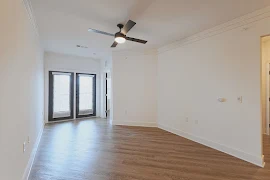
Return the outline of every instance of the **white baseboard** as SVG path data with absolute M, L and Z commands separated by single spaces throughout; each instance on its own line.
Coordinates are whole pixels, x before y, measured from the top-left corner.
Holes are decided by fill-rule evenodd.
M 32 150 L 31 154 L 24 172 L 22 180 L 28 180 L 28 178 L 30 174 L 31 169 L 35 158 L 36 153 L 38 149 L 39 144 L 41 139 L 44 128 L 44 124 L 43 124 L 37 138 Z
M 77 118 L 62 120 L 48 121 L 45 122 L 45 124 L 50 124 L 59 123 L 73 121 L 87 120 L 97 118 L 102 118 L 99 116 L 91 116 L 89 117 L 85 117 Z
M 158 124 L 158 126 L 159 128 L 172 133 L 183 137 L 201 144 L 212 148 L 225 153 L 233 156 L 238 158 L 256 165 L 260 167 L 264 167 L 265 163 L 264 162 L 264 156 L 258 157 L 255 156 L 244 152 L 240 150 L 235 149 L 215 142 L 204 139 L 193 135 L 167 126 L 166 125 Z
M 112 125 L 119 125 L 130 126 L 134 126 L 149 127 L 157 127 L 157 123 L 155 122 L 122 122 L 114 121 L 113 120 Z

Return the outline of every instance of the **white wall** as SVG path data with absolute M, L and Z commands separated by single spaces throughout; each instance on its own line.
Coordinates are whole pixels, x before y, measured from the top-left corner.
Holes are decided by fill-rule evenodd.
M 96 74 L 96 116 L 98 117 L 100 116 L 101 106 L 101 86 L 100 79 L 101 81 L 100 70 L 100 60 L 83 57 L 74 56 L 70 55 L 66 55 L 57 53 L 49 52 L 45 52 L 44 60 L 45 72 L 45 123 L 49 122 L 48 121 L 48 87 L 49 84 L 48 79 L 49 75 L 49 71 L 61 71 L 79 73 L 89 73 Z M 76 98 L 74 95 L 74 102 L 76 102 L 75 99 Z M 74 118 L 75 120 L 75 115 L 76 113 L 74 112 Z M 75 111 L 76 110 L 74 107 L 74 111 Z
M 257 21 L 249 17 L 248 21 L 254 21 L 245 26 L 241 26 L 241 21 L 239 22 L 240 26 L 234 21 L 215 29 L 218 33 L 212 35 L 202 34 L 196 37 L 188 43 L 179 43 L 178 47 L 164 51 L 160 51 L 158 58 L 158 121 L 159 127 L 220 150 L 256 164 L 262 166 L 262 135 L 260 100 L 260 68 L 261 58 L 260 36 L 265 35 L 270 33 L 270 18 L 263 18 Z M 227 98 L 225 103 L 217 102 L 219 97 Z M 236 99 L 240 96 L 244 97 L 242 104 Z M 269 13 L 263 14 L 269 17 Z M 210 34 L 214 32 L 207 31 Z M 257 18 L 260 16 L 253 16 Z
M 19 180 L 23 178 L 23 174 L 27 175 L 27 167 L 29 167 L 32 152 L 35 151 L 35 146 L 40 133 L 43 128 L 44 81 L 43 72 L 43 51 L 40 46 L 36 33 L 25 7 L 23 1 L 15 0 L 0 0 L 0 22 L 1 26 L 0 31 L 0 91 L 0 173 L 0 180 Z M 23 153 L 23 141 L 27 144 L 26 151 Z M 27 143 L 28 137 L 30 137 L 30 143 Z
M 262 62 L 261 66 L 262 84 L 262 110 L 263 128 L 263 133 L 267 133 L 266 130 L 267 122 L 266 116 L 267 118 L 267 101 L 269 101 L 267 97 L 267 82 L 269 78 L 266 77 L 269 77 L 269 72 L 267 72 L 267 69 L 269 69 L 270 57 L 270 36 L 268 36 L 263 38 L 262 39 Z
M 113 103 L 111 111 L 112 111 L 112 123 L 120 125 L 156 126 L 156 119 L 157 110 L 156 112 L 157 100 L 156 94 L 157 62 L 157 55 L 154 53 L 146 55 L 142 54 L 124 53 L 113 53 L 112 60 L 112 99 Z

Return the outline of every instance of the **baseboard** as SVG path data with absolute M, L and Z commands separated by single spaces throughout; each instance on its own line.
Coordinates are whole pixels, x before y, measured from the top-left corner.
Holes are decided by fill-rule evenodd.
M 172 133 L 188 139 L 201 144 L 212 148 L 225 153 L 231 155 L 235 157 L 243 160 L 258 166 L 260 167 L 264 167 L 264 156 L 258 157 L 255 156 L 236 149 L 211 141 L 201 138 L 185 132 L 166 126 L 167 125 L 158 124 L 158 126 L 159 128 Z
M 149 127 L 157 127 L 157 123 L 155 122 L 126 122 L 114 121 L 113 120 L 112 125 L 119 125 L 130 126 L 134 126 Z
M 61 123 L 64 122 L 75 121 L 86 120 L 98 118 L 102 118 L 99 116 L 91 116 L 89 117 L 84 117 L 72 119 L 59 120 L 53 121 L 48 121 L 44 123 L 46 124 Z
M 44 128 L 44 124 L 43 124 L 37 138 L 32 150 L 32 151 L 30 155 L 30 157 L 28 161 L 27 166 L 24 172 L 22 180 L 28 180 L 29 175 L 34 161 L 36 153 L 38 149 L 39 144 L 41 139 Z

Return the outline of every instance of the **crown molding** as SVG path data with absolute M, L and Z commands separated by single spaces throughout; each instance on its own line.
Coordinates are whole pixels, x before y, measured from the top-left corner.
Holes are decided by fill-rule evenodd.
M 270 6 L 267 7 L 248 14 L 235 19 L 220 25 L 214 27 L 191 36 L 175 42 L 164 46 L 158 49 L 158 54 L 164 53 L 164 52 L 175 49 L 182 46 L 189 44 L 220 34 L 240 27 L 249 25 L 253 23 L 269 17 L 270 17 Z M 244 31 L 250 28 L 245 26 L 242 30 Z
M 32 25 L 34 29 L 36 35 L 39 39 L 38 27 L 37 26 L 35 17 L 33 11 L 32 6 L 30 0 L 22 0 L 24 6 L 28 15 L 30 22 Z

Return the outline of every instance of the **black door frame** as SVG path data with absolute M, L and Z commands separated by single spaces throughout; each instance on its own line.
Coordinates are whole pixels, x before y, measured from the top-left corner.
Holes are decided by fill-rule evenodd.
M 106 86 L 105 84 L 106 88 L 105 86 L 106 90 L 105 89 L 106 93 L 105 91 L 106 105 L 106 112 L 105 110 L 106 114 L 106 119 L 108 116 L 108 89 L 107 91 L 108 86 L 108 82 L 107 77 L 108 79 L 108 73 L 106 73 L 106 83 L 105 81 Z
M 80 118 L 87 117 L 96 116 L 96 74 L 84 73 L 76 73 L 76 118 Z M 94 76 L 93 79 L 94 80 L 93 83 L 93 114 L 83 115 L 79 115 L 79 76 L 80 74 L 85 75 L 90 75 Z
M 72 119 L 74 118 L 74 74 L 75 73 L 71 72 L 55 71 L 49 71 L 49 93 L 48 110 L 48 120 L 51 121 L 58 121 Z M 67 117 L 53 118 L 53 94 L 53 87 L 54 81 L 53 74 L 54 72 L 57 73 L 67 73 L 71 74 L 70 77 L 70 116 Z

